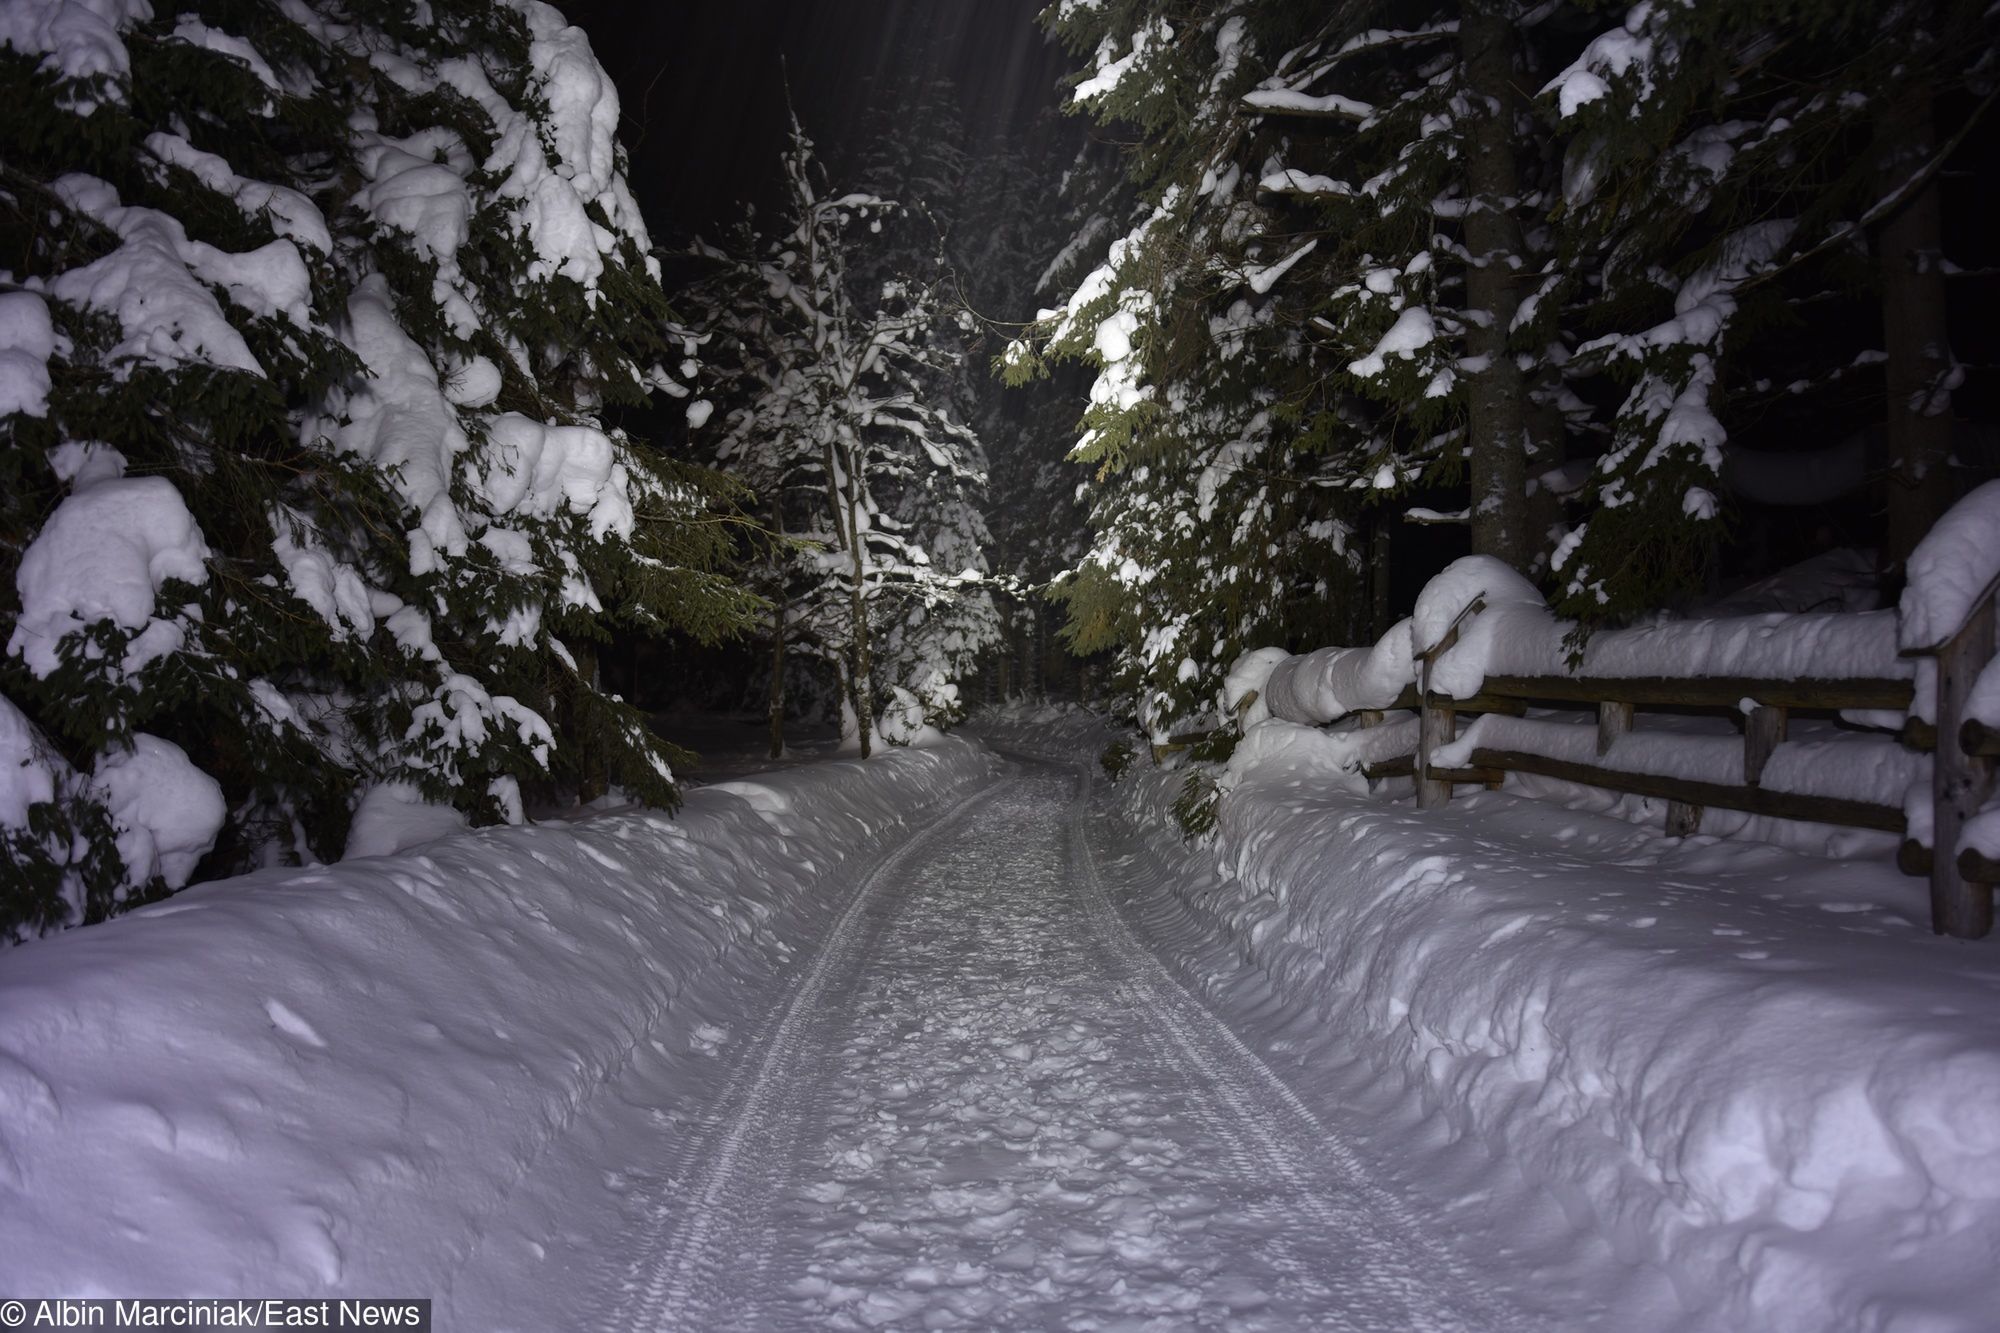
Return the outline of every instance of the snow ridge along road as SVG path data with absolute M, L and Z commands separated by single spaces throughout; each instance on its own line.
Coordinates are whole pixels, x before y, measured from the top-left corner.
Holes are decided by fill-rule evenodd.
M 1089 779 L 1038 765 L 969 799 L 890 855 L 861 885 L 758 1036 L 683 1165 L 655 1187 L 623 1287 L 603 1328 L 1185 1328 L 1481 1331 L 1511 1328 L 1512 1321 L 1261 1062 L 1173 978 L 1128 929 L 1099 880 L 1085 838 Z

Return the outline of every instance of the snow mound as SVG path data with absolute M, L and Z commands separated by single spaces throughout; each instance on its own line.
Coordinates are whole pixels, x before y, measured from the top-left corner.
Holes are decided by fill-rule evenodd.
M 1331 731 L 1276 718 L 1248 727 L 1218 779 L 1218 786 L 1226 792 L 1239 784 L 1251 773 L 1284 774 L 1290 782 L 1365 793 L 1368 783 L 1361 771 L 1366 765 L 1395 754 L 1406 753 L 1416 741 L 1414 716 L 1405 714 L 1393 722 L 1370 728 L 1353 728 Z
M 194 765 L 179 746 L 150 734 L 136 733 L 129 750 L 114 750 L 98 759 L 91 779 L 117 829 L 116 843 L 130 882 L 143 883 L 157 874 L 171 890 L 187 884 L 199 860 L 212 849 L 227 812 L 221 785 Z
M 901 686 L 890 686 L 890 700 L 877 720 L 876 734 L 889 745 L 908 747 L 924 747 L 936 744 L 943 739 L 944 733 L 926 720 L 928 710 L 915 693 Z
M 427 802 L 412 784 L 388 781 L 368 788 L 355 811 L 342 860 L 389 855 L 466 830 L 470 826 L 467 817 L 454 807 Z
M 65 497 L 24 553 L 15 578 L 22 609 L 6 651 L 21 658 L 38 677 L 47 677 L 60 666 L 59 641 L 105 620 L 133 634 L 121 665 L 127 676 L 180 646 L 184 634 L 178 623 L 154 618 L 159 591 L 171 579 L 199 586 L 207 581 L 208 547 L 178 490 L 164 477 L 117 478 L 98 480 Z
M 0 292 L 0 417 L 19 413 L 39 418 L 47 414 L 47 398 L 51 385 L 47 364 L 56 346 L 51 318 L 42 298 L 31 292 Z
M 1911 554 L 1907 564 L 1908 581 L 1901 598 L 1899 644 L 1904 650 L 1932 649 L 1960 629 L 1979 594 L 2000 577 L 2000 481 L 1989 481 L 1971 492 L 1940 519 Z
M 1270 716 L 1268 701 L 1263 696 L 1273 669 L 1290 656 L 1284 648 L 1267 647 L 1249 651 L 1239 656 L 1227 672 L 1222 688 L 1220 701 L 1224 715 L 1235 715 L 1245 697 L 1254 692 L 1260 696 L 1241 715 L 1242 725 L 1246 728 Z
M 1827 611 L 1863 612 L 1880 609 L 1879 579 L 1873 551 L 1841 547 L 1826 552 L 1740 588 L 1689 613 L 1696 618 L 1715 618 L 1772 613 L 1797 613 Z
M 1602 815 L 1486 792 L 1431 813 L 1384 803 L 1334 779 L 1283 723 L 1266 723 L 1244 738 L 1211 846 L 1190 852 L 1171 813 L 1180 775 L 1146 771 L 1118 788 L 1134 858 L 1110 857 L 1134 908 L 1186 977 L 1332 1117 L 1365 1103 L 1405 1130 L 1376 1134 L 1373 1149 L 1499 1267 L 1531 1273 L 1550 1328 L 1755 1329 L 1771 1333 L 1894 1327 L 1967 1333 L 1992 1327 L 1992 1253 L 2000 1244 L 2000 1044 L 1987 1013 L 2000 988 L 2000 959 L 1930 937 L 1921 892 L 1882 857 L 1816 860 L 1757 845 L 1670 839 Z
M 540 1218 L 549 1247 L 562 1244 L 554 1215 L 600 1217 L 607 1202 L 602 1165 L 564 1152 L 567 1134 L 623 1107 L 624 1080 L 668 1078 L 745 968 L 781 966 L 819 928 L 887 842 L 996 776 L 999 762 L 974 744 L 952 739 L 933 749 L 892 751 L 866 764 L 829 763 L 761 777 L 785 808 L 760 811 L 731 790 L 694 790 L 678 819 L 635 809 L 564 824 L 481 829 L 408 853 L 209 883 L 117 920 L 10 950 L 0 979 L 0 1290 L 163 1296 L 360 1296 L 414 1290 L 434 1296 L 437 1327 L 566 1327 L 591 1288 L 520 1234 L 492 1234 L 498 1216 Z M 477 1305 L 517 1298 L 549 1308 L 495 1309 Z M 21 744 L 0 707 L 0 744 Z

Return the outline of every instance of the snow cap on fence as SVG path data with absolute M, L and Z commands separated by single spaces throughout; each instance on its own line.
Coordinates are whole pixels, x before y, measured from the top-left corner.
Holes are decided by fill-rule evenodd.
M 1484 610 L 1460 623 L 1458 644 L 1433 662 L 1431 689 L 1458 699 L 1478 694 L 1495 653 L 1506 650 L 1509 657 L 1533 662 L 1547 657 L 1552 668 L 1560 659 L 1558 626 L 1539 591 L 1526 578 L 1497 558 L 1474 555 L 1456 560 L 1427 584 L 1417 600 L 1412 626 L 1413 651 L 1420 656 L 1437 648 L 1468 606 L 1483 597 Z
M 1299 723 L 1325 724 L 1358 710 L 1390 708 L 1414 678 L 1409 619 L 1397 623 L 1373 647 L 1323 648 L 1306 655 L 1285 659 L 1272 672 L 1265 693 L 1272 715 Z
M 2000 479 L 1977 487 L 1943 516 L 1912 553 L 1907 563 L 1907 582 L 1899 604 L 1899 645 L 1906 650 L 1932 649 L 1957 632 L 1974 607 L 1977 598 L 2000 574 Z
M 1225 716 L 1234 714 L 1242 700 L 1253 691 L 1259 696 L 1242 715 L 1241 724 L 1245 729 L 1270 717 L 1265 688 L 1274 668 L 1290 656 L 1284 648 L 1267 647 L 1252 650 L 1240 655 L 1228 671 L 1221 690 L 1221 706 Z

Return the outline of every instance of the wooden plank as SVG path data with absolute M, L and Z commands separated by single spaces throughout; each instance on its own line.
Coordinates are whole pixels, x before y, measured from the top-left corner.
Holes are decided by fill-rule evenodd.
M 1640 705 L 1734 707 L 1745 697 L 1767 705 L 1823 710 L 1854 709 L 1908 709 L 1913 693 L 1912 681 L 1896 679 L 1822 679 L 1768 680 L 1728 677 L 1670 678 L 1646 677 L 1488 676 L 1483 683 L 1487 694 L 1527 699 L 1590 703 L 1612 698 Z
M 1392 777 L 1407 777 L 1415 775 L 1415 755 L 1409 754 L 1390 758 L 1366 765 L 1361 770 L 1364 777 L 1371 781 Z
M 1935 750 L 1936 730 L 1933 724 L 1918 718 L 1907 718 L 1897 737 L 1903 746 L 1914 751 L 1927 753 Z
M 2000 861 L 1971 848 L 1964 848 L 1959 852 L 1958 867 L 1961 876 L 1975 885 L 1985 887 L 1990 895 L 1992 887 L 2000 884 Z
M 1699 805 L 1678 801 L 1669 801 L 1664 826 L 1667 837 L 1685 837 L 1698 833 L 1704 808 Z
M 1488 767 L 1467 767 L 1463 768 L 1434 768 L 1430 770 L 1433 778 L 1455 784 L 1477 784 L 1493 787 L 1504 781 L 1505 773 L 1500 769 Z M 1415 755 L 1394 756 L 1365 766 L 1361 770 L 1364 777 L 1371 781 L 1392 777 L 1413 777 L 1415 772 Z
M 1905 822 L 1901 808 L 1841 798 L 1811 796 L 1656 775 L 1632 773 L 1526 753 L 1476 748 L 1471 757 L 1473 765 L 1529 773 L 1687 804 L 1738 810 L 1780 818 L 1904 832 Z
M 2000 885 L 2000 861 L 1971 848 L 1962 848 L 1959 857 L 1959 868 L 1962 876 L 1972 882 L 1989 886 Z M 1931 873 L 1933 862 L 1932 849 L 1913 840 L 1905 840 L 1898 849 L 1897 866 L 1904 874 L 1914 877 L 1925 877 Z
M 1457 713 L 1503 713 L 1516 716 L 1524 715 L 1528 707 L 1525 700 L 1488 691 L 1483 691 L 1468 698 L 1451 700 L 1451 705 Z M 1408 686 L 1388 707 L 1394 709 L 1414 711 L 1421 707 L 1422 699 L 1415 685 Z
M 1620 737 L 1630 733 L 1633 727 L 1634 707 L 1631 703 L 1611 700 L 1599 702 L 1596 752 L 1601 757 L 1608 753 L 1613 743 Z
M 1977 813 L 1993 786 L 1995 764 L 1991 758 L 1966 753 L 1958 744 L 1939 744 L 1933 755 L 1934 846 L 1943 852 L 1934 856 L 1930 880 L 1933 931 L 1958 938 L 1978 939 L 1991 932 L 1993 921 L 1993 895 L 1989 887 L 1974 883 L 1961 873 L 1957 848 L 1964 825 Z M 1980 672 L 1994 656 L 1996 609 L 1990 596 L 1980 602 L 1957 633 L 1938 649 L 1936 730 L 1939 738 L 1960 738 L 1968 696 Z
M 1986 759 L 2000 758 L 2000 728 L 1995 728 L 1977 719 L 1966 719 L 1959 729 L 1960 747 L 1967 755 Z
M 1787 732 L 1788 710 L 1781 706 L 1758 706 L 1745 717 L 1745 747 L 1744 770 L 1746 784 L 1753 786 L 1759 785 L 1763 771 L 1777 745 L 1783 741 Z
M 1456 739 L 1455 711 L 1442 696 L 1428 696 L 1420 712 L 1417 756 L 1417 804 L 1419 809 L 1439 808 L 1450 802 L 1453 785 L 1451 781 L 1433 776 L 1428 758 L 1434 751 Z M 1423 668 L 1427 677 L 1430 669 L 1427 662 Z

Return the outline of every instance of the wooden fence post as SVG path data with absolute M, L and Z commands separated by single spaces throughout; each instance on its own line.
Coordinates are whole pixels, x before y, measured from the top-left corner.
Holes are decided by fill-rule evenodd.
M 1749 786 L 1760 786 L 1762 773 L 1776 747 L 1785 737 L 1788 725 L 1788 708 L 1758 705 L 1745 716 L 1744 783 Z
M 1995 655 L 1995 604 L 1989 588 L 1957 633 L 1938 648 L 1936 655 L 1937 685 L 1936 743 L 1933 760 L 1934 825 L 1930 884 L 1933 932 L 1968 939 L 1983 938 L 1993 925 L 1993 887 L 1967 880 L 1957 850 L 1964 824 L 1977 812 L 1993 788 L 1994 760 L 1967 753 L 1960 738 L 1967 696 L 1982 669 Z
M 1486 605 L 1483 590 L 1460 610 L 1437 643 L 1418 659 L 1419 738 L 1414 768 L 1418 809 L 1441 808 L 1450 802 L 1453 784 L 1448 780 L 1437 780 L 1430 776 L 1432 750 L 1456 739 L 1456 710 L 1452 699 L 1435 697 L 1432 690 L 1433 667 L 1436 660 L 1456 645 L 1464 622 L 1484 610 Z
M 1456 739 L 1455 712 L 1450 700 L 1433 696 L 1429 689 L 1430 664 L 1427 659 L 1422 666 L 1423 683 L 1416 770 L 1417 804 L 1419 809 L 1441 808 L 1449 803 L 1454 785 L 1449 781 L 1430 777 L 1432 751 Z
M 1617 738 L 1629 733 L 1633 728 L 1634 704 L 1612 701 L 1604 701 L 1598 705 L 1598 730 L 1596 748 L 1599 757 L 1606 755 Z
M 1692 835 L 1698 832 L 1704 812 L 1703 806 L 1670 799 L 1664 822 L 1664 833 L 1671 837 L 1683 837 Z

